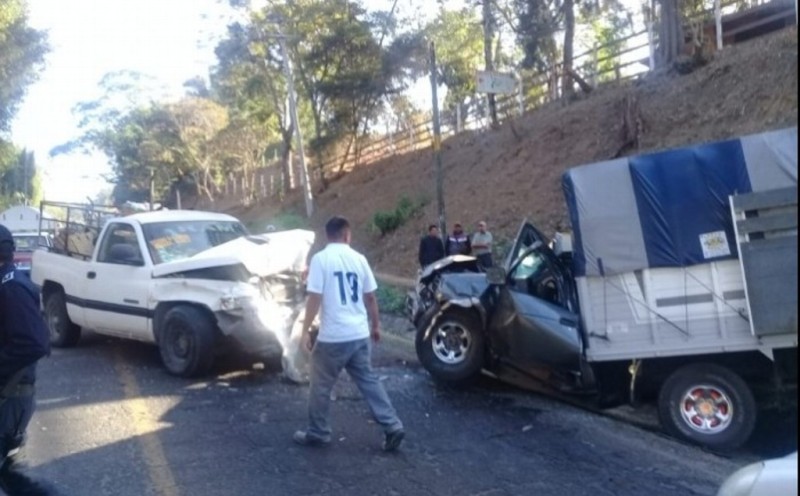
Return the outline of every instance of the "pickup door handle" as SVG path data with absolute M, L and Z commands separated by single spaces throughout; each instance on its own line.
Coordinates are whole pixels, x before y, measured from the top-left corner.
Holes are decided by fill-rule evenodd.
M 91 271 L 87 273 L 87 278 L 90 279 L 95 279 L 96 277 L 96 273 L 97 272 Z
M 560 324 L 572 327 L 577 327 L 579 322 L 575 319 L 567 318 L 563 317 L 559 320 Z

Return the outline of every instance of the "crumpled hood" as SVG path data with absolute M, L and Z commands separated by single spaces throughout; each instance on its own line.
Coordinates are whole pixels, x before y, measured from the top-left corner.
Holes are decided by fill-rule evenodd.
M 307 257 L 315 238 L 315 233 L 308 230 L 297 229 L 251 236 L 244 236 L 204 251 L 186 259 L 156 265 L 153 270 L 153 277 L 159 277 L 182 272 L 232 265 L 241 264 L 253 275 L 264 277 L 286 271 L 302 272 L 305 268 Z
M 448 273 L 442 275 L 441 283 L 439 287 L 439 290 L 445 298 L 450 299 L 465 297 L 480 297 L 490 285 L 484 273 Z
M 425 267 L 419 276 L 421 282 L 426 283 L 437 274 L 449 272 L 478 272 L 478 262 L 476 257 L 465 255 L 452 255 L 439 260 Z

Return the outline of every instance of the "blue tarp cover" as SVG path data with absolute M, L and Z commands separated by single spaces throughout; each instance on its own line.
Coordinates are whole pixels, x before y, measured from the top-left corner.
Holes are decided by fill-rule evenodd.
M 779 131 L 719 142 L 614 160 L 570 169 L 563 177 L 563 186 L 573 230 L 574 268 L 577 275 L 602 275 L 626 272 L 651 267 L 680 267 L 737 257 L 735 238 L 728 196 L 797 184 L 797 127 Z

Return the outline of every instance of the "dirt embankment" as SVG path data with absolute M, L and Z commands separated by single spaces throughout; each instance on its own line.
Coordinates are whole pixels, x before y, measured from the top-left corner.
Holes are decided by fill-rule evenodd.
M 557 102 L 503 124 L 498 130 L 464 133 L 443 142 L 447 224 L 459 221 L 470 229 L 483 218 L 500 243 L 513 237 L 521 219 L 527 217 L 548 233 L 568 225 L 560 181 L 562 173 L 569 167 L 609 159 L 619 154 L 626 155 L 698 143 L 797 125 L 798 57 L 796 28 L 723 50 L 711 62 L 687 75 L 671 73 L 653 74 L 643 80 L 601 89 L 567 105 Z M 366 164 L 346 175 L 316 197 L 316 211 L 312 225 L 320 227 L 331 214 L 346 215 L 355 226 L 355 247 L 365 252 L 378 271 L 409 277 L 416 269 L 416 249 L 426 226 L 437 218 L 432 150 L 427 149 Z M 374 212 L 392 210 L 402 196 L 430 200 L 422 214 L 383 239 L 368 228 Z M 232 212 L 247 220 L 265 219 L 283 208 L 303 212 L 301 200 L 287 206 L 270 205 Z

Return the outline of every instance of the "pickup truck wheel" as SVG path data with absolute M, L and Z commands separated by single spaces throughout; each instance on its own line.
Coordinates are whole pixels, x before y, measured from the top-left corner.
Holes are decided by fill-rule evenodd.
M 709 448 L 721 450 L 733 450 L 746 442 L 754 429 L 757 413 L 756 404 L 752 393 L 747 385 L 738 375 L 726 368 L 715 364 L 692 364 L 683 367 L 674 372 L 661 387 L 658 403 L 659 417 L 663 427 L 672 435 Z
M 169 310 L 163 318 L 159 340 L 159 348 L 163 364 L 171 374 L 184 377 L 190 377 L 200 375 L 208 371 L 212 366 L 214 357 L 215 325 L 208 315 L 199 309 L 188 305 L 180 305 Z
M 81 335 L 81 328 L 71 321 L 66 306 L 66 302 L 64 293 L 60 291 L 54 291 L 47 296 L 45 302 L 45 315 L 49 330 L 51 345 L 55 347 L 64 348 L 75 346 L 79 340 Z
M 477 317 L 466 312 L 456 311 L 449 311 L 435 319 L 431 325 L 422 324 L 418 329 L 415 342 L 417 355 L 421 363 L 431 374 L 435 379 L 450 383 L 463 383 L 476 377 L 482 369 L 484 361 L 484 338 L 480 322 Z

